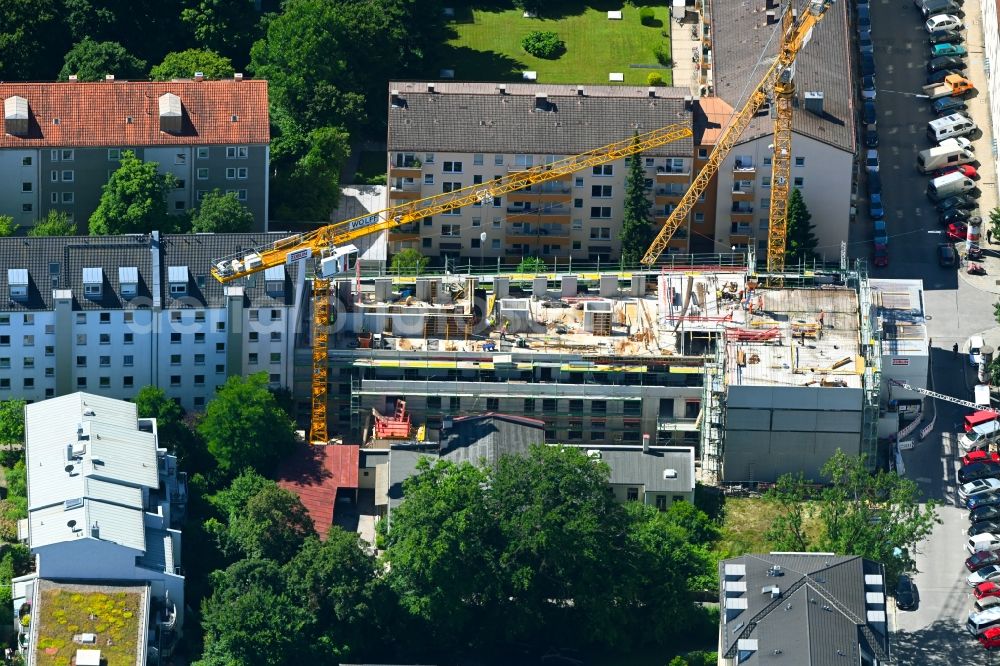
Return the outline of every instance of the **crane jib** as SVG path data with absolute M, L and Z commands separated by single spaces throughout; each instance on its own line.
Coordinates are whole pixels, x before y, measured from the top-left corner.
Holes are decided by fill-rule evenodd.
M 381 217 L 377 214 L 373 214 L 357 220 L 351 221 L 348 225 L 348 230 L 352 231 L 376 224 L 381 221 Z

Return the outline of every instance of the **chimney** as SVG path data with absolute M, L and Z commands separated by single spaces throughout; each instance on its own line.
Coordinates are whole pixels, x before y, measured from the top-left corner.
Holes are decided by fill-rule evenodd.
M 112 74 L 107 74 L 105 77 L 106 82 L 112 82 L 115 80 L 115 76 Z
M 808 91 L 804 93 L 804 105 L 806 110 L 816 115 L 822 116 L 824 113 L 824 92 L 810 92 Z
M 234 74 L 234 80 L 237 81 L 242 81 L 243 79 L 243 74 L 244 73 L 238 72 Z
M 177 134 L 181 133 L 183 126 L 183 109 L 181 101 L 177 95 L 170 93 L 165 93 L 158 98 L 159 117 L 159 131 L 173 134 Z
M 500 95 L 506 95 L 507 91 L 507 89 L 506 84 L 500 84 L 497 86 L 497 90 Z
M 436 92 L 434 83 L 428 83 L 427 86 L 427 92 L 431 94 L 433 94 Z
M 76 74 L 72 74 L 68 76 L 69 83 L 70 82 L 76 82 L 78 81 L 78 77 Z
M 656 96 L 656 91 L 655 87 L 651 86 L 647 89 L 648 97 L 653 98 L 657 97 Z
M 648 454 L 650 451 L 650 436 L 648 433 L 644 433 L 642 437 L 642 450 L 644 454 Z
M 29 129 L 29 106 L 28 102 L 25 98 L 18 96 L 12 96 L 4 99 L 4 133 L 16 136 L 27 136 Z
M 585 96 L 584 91 L 584 89 L 582 85 L 578 85 L 577 88 L 577 96 L 581 97 Z
M 693 97 L 689 95 L 684 97 L 684 107 L 686 111 L 691 111 L 693 108 Z
M 534 111 L 548 111 L 550 106 L 547 100 L 547 94 L 543 93 L 536 93 L 535 96 Z
M 204 80 L 204 73 L 200 71 L 196 71 L 194 74 L 194 80 L 199 82 Z
M 768 9 L 766 12 L 766 25 L 773 25 L 778 22 L 777 13 L 775 9 Z

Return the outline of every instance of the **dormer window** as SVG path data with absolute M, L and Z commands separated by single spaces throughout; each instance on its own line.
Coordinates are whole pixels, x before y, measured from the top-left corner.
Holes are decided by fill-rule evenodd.
M 9 293 L 11 300 L 20 301 L 26 301 L 28 297 L 28 273 L 27 269 L 8 269 L 7 273 L 8 277 Z
M 189 276 L 189 271 L 187 266 L 170 266 L 168 269 L 168 281 L 171 296 L 177 297 L 186 295 L 188 290 Z
M 280 296 L 284 293 L 285 287 L 285 269 L 284 265 L 278 265 L 265 270 L 265 288 L 266 292 L 269 296 L 276 297 Z
M 119 267 L 119 280 L 120 292 L 123 298 L 129 299 L 137 296 L 138 284 L 138 272 L 137 267 Z
M 181 133 L 183 126 L 183 107 L 180 99 L 177 95 L 170 93 L 165 93 L 159 97 L 158 101 L 159 119 L 159 128 L 161 132 L 176 134 Z
M 4 99 L 4 129 L 5 133 L 16 136 L 27 136 L 29 129 L 29 106 L 28 102 L 25 98 L 18 96 L 12 96 Z
M 83 268 L 83 277 L 84 295 L 89 299 L 98 299 L 102 297 L 103 279 L 103 269 L 99 267 Z

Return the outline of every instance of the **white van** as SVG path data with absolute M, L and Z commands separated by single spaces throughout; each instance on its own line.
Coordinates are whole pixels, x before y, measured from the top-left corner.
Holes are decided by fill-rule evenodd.
M 927 187 L 927 196 L 933 201 L 939 201 L 950 196 L 961 194 L 975 189 L 976 185 L 975 181 L 959 172 L 953 172 L 931 179 Z
M 944 14 L 930 17 L 926 20 L 925 27 L 928 33 L 940 30 L 958 30 L 963 27 L 961 19 L 953 15 Z
M 977 600 L 974 604 L 974 608 L 973 613 L 980 613 L 1000 604 L 1000 597 L 990 596 Z
M 967 629 L 973 636 L 977 636 L 981 634 L 987 629 L 994 626 L 1000 625 L 1000 606 L 994 606 L 980 612 L 970 612 L 967 624 Z
M 934 142 L 939 142 L 945 139 L 962 136 L 968 134 L 977 129 L 976 123 L 968 117 L 957 113 L 933 120 L 928 123 L 927 131 L 927 135 L 930 140 Z
M 969 343 L 969 362 L 972 367 L 978 367 L 982 360 L 982 349 L 985 344 L 984 339 L 980 336 L 971 336 Z
M 961 435 L 959 442 L 961 448 L 966 452 L 974 450 L 987 448 L 990 443 L 995 441 L 1000 435 L 1000 422 L 996 421 L 991 421 L 976 426 L 969 431 Z
M 986 550 L 993 551 L 1000 549 L 1000 537 L 989 533 L 982 533 L 969 538 L 965 548 L 971 555 L 977 552 Z

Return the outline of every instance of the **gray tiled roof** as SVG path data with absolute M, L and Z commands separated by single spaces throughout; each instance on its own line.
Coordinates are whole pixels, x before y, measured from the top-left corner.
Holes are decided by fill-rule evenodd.
M 835 2 L 830 7 L 825 18 L 813 31 L 812 37 L 796 58 L 795 81 L 799 103 L 795 110 L 793 125 L 796 132 L 850 152 L 855 150 L 855 120 L 853 82 L 853 70 L 847 13 L 848 2 Z M 778 37 L 771 38 L 776 25 L 766 26 L 765 0 L 709 0 L 711 6 L 714 79 L 714 92 L 735 108 L 739 108 L 745 100 L 749 82 L 756 83 L 777 51 Z M 753 121 L 742 136 L 747 140 L 773 134 L 773 119 L 763 114 Z M 824 118 L 807 111 L 802 103 L 804 92 L 824 92 Z
M 572 445 L 584 451 L 600 451 L 601 460 L 610 467 L 610 483 L 618 485 L 642 485 L 647 492 L 690 492 L 694 489 L 693 447 L 674 447 L 652 446 L 647 454 L 643 452 L 641 446 L 628 446 L 616 445 L 610 446 Z M 663 472 L 668 469 L 676 470 L 676 478 L 665 478 Z
M 15 271 L 0 271 L 0 311 L 48 310 L 53 307 L 52 289 L 72 290 L 74 310 L 100 310 L 149 307 L 154 285 L 160 284 L 164 307 L 220 307 L 225 304 L 224 286 L 209 275 L 212 260 L 243 249 L 260 246 L 286 234 L 208 234 L 164 235 L 160 237 L 160 276 L 158 280 L 152 275 L 154 239 L 148 235 L 53 237 L 22 237 L 0 238 L 0 265 Z M 266 292 L 264 273 L 260 273 L 248 278 L 243 285 L 246 301 L 253 306 L 284 305 L 292 301 L 292 285 L 287 272 L 283 292 L 275 296 Z M 167 273 L 170 266 L 188 266 L 190 279 L 187 300 L 171 298 Z M 9 280 L 17 275 L 17 269 L 26 269 L 29 276 L 27 301 L 16 301 L 9 298 Z M 138 275 L 137 295 L 130 299 L 122 298 L 120 290 L 120 268 L 135 268 Z M 100 297 L 87 298 L 84 289 L 84 271 L 98 267 L 104 279 Z
M 756 648 L 740 663 L 752 666 L 773 661 L 778 654 L 784 662 L 804 666 L 830 666 L 860 662 L 860 646 L 870 653 L 887 657 L 889 648 L 885 622 L 868 621 L 868 611 L 885 611 L 884 595 L 880 604 L 866 604 L 866 591 L 884 593 L 884 586 L 866 585 L 865 575 L 883 575 L 882 566 L 859 557 L 816 553 L 774 553 L 748 555 L 721 561 L 719 565 L 722 633 L 721 653 L 737 649 L 738 641 L 751 622 L 755 624 L 746 639 L 756 642 Z M 745 600 L 746 610 L 726 612 L 727 599 Z M 743 575 L 727 575 L 727 566 L 744 566 Z M 745 584 L 745 591 L 734 590 L 727 592 L 726 584 Z M 777 564 L 781 569 L 781 576 L 769 576 L 767 571 Z M 775 597 L 762 589 L 776 585 L 781 592 Z M 871 645 L 867 636 L 872 637 L 877 645 Z
M 403 484 L 405 480 L 415 475 L 418 461 L 422 458 L 430 458 L 432 462 L 437 458 L 437 451 L 426 447 L 416 448 L 404 448 L 392 447 L 389 454 L 389 469 L 388 490 L 389 510 L 395 509 L 403 500 Z
M 497 94 L 495 84 L 475 84 L 465 88 L 439 85 L 435 94 L 428 93 L 424 83 L 390 82 L 390 90 L 397 90 L 406 103 L 400 108 L 389 105 L 388 150 L 393 151 L 411 151 L 520 154 L 575 155 L 644 132 L 675 124 L 691 127 L 692 113 L 685 110 L 683 90 L 657 87 L 656 98 L 650 99 L 645 88 L 612 87 L 598 95 L 595 87 L 585 87 L 585 96 L 576 95 L 575 86 L 507 84 L 507 95 Z M 652 156 L 691 157 L 693 144 L 689 137 L 643 153 Z M 535 92 L 545 92 L 552 111 L 535 111 Z
M 484 414 L 458 418 L 454 419 L 452 427 L 446 431 L 442 439 L 442 457 L 455 462 L 467 461 L 475 464 L 486 463 L 494 466 L 502 455 L 520 455 L 526 453 L 533 444 L 544 444 L 544 422 L 522 417 L 499 414 Z

